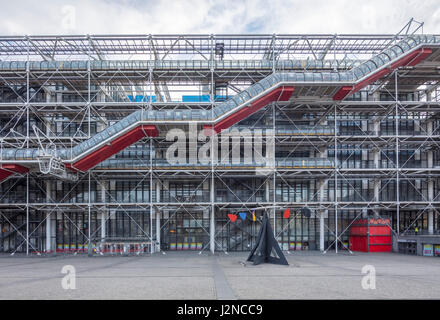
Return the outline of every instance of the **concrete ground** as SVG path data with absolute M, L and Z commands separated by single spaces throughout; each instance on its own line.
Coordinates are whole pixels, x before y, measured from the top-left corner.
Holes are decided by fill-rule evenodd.
M 217 254 L 213 256 L 207 254 L 201 255 L 195 252 L 175 252 L 150 256 L 123 257 L 117 256 L 111 257 L 64 256 L 50 257 L 0 256 L 0 299 L 389 299 L 393 298 L 414 299 L 440 299 L 440 258 L 413 256 L 390 253 L 371 253 L 337 254 L 330 252 L 324 255 L 317 252 L 302 252 L 285 255 L 291 265 L 285 266 L 267 264 L 255 266 L 242 264 L 248 254 L 244 253 Z M 376 289 L 366 290 L 362 288 L 362 268 L 365 264 L 375 266 L 376 276 Z M 60 272 L 65 265 L 73 265 L 76 271 L 76 290 L 65 290 L 62 286 L 62 278 L 66 275 Z

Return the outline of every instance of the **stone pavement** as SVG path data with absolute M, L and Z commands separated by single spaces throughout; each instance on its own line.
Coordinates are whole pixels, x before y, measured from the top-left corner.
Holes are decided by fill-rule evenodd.
M 356 253 L 352 254 L 328 252 L 325 256 L 318 252 L 301 252 L 285 255 L 291 265 L 283 266 L 266 264 L 255 266 L 242 264 L 248 253 L 219 253 L 214 256 L 192 252 L 171 252 L 166 254 L 157 254 L 150 256 L 122 257 L 88 257 L 83 255 L 50 257 L 0 256 L 0 299 L 376 299 L 404 298 L 440 299 L 440 258 L 413 256 L 390 253 Z M 364 265 L 373 265 L 376 271 L 376 290 L 363 290 L 361 283 L 363 275 L 361 271 Z M 66 274 L 60 272 L 65 265 L 74 265 L 76 272 L 76 290 L 65 290 L 62 286 L 62 279 Z

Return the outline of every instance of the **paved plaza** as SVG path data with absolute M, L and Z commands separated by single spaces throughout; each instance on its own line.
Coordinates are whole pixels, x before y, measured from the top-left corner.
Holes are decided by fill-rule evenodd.
M 318 252 L 305 252 L 286 254 L 290 266 L 285 266 L 265 264 L 256 266 L 242 264 L 248 254 L 244 253 L 216 254 L 215 256 L 193 252 L 170 252 L 172 253 L 129 257 L 118 256 L 110 257 L 64 256 L 50 257 L 0 256 L 0 299 L 354 299 L 418 299 L 440 299 L 440 259 L 436 257 L 424 257 L 387 253 L 356 253 L 352 254 L 328 252 L 325 256 Z M 376 271 L 376 290 L 366 290 L 362 288 L 362 268 L 366 265 L 373 265 Z M 76 273 L 76 289 L 72 290 L 63 289 L 62 280 L 66 275 L 60 271 L 67 265 L 74 266 Z

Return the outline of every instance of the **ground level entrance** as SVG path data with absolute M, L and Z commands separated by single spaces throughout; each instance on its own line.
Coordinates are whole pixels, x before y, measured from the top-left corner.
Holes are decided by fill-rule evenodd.
M 198 250 L 209 249 L 209 216 L 201 212 L 193 212 L 179 211 L 174 213 L 169 214 L 167 218 L 161 219 L 161 250 L 167 251 Z
M 58 253 L 62 254 L 93 253 L 128 254 L 153 253 L 159 251 L 183 251 L 210 252 L 211 208 L 206 206 L 181 208 L 177 210 L 166 210 L 159 208 L 153 208 L 152 215 L 149 208 L 142 210 L 112 210 L 90 211 L 90 217 L 87 210 L 68 211 L 58 210 L 49 212 L 30 210 L 28 224 L 26 211 L 0 213 L 0 252 L 15 253 L 23 252 L 36 253 Z M 312 209 L 310 216 L 303 216 L 298 208 L 291 208 L 290 217 L 285 217 L 282 210 L 277 210 L 275 215 L 269 210 L 270 221 L 276 237 L 283 251 L 324 250 L 347 250 L 350 226 L 357 219 L 361 219 L 366 212 L 370 216 L 370 212 L 355 210 L 338 210 L 336 219 L 334 209 L 321 212 Z M 216 207 L 213 236 L 215 252 L 239 252 L 250 251 L 255 244 L 260 226 L 259 218 L 253 221 L 252 210 L 240 212 L 236 208 L 227 209 Z M 413 229 L 416 225 L 420 235 L 429 235 L 429 231 L 437 230 L 440 220 L 436 215 L 430 217 L 428 213 L 417 215 L 416 212 L 401 210 L 400 215 L 400 225 L 401 235 L 414 234 Z M 389 218 L 394 231 L 397 227 L 396 212 L 386 211 L 380 213 L 382 218 Z M 400 252 L 414 253 L 414 248 L 409 245 L 400 245 Z M 233 222 L 228 215 L 232 213 L 237 217 Z M 261 215 L 261 211 L 256 213 L 257 217 Z M 29 243 L 25 240 L 28 233 Z

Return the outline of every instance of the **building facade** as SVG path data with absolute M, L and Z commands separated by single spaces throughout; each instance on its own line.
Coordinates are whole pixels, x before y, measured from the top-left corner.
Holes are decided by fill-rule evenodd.
M 383 219 L 391 226 L 395 250 L 410 252 L 413 244 L 431 244 L 440 251 L 440 118 L 440 35 L 400 34 L 396 35 L 198 35 L 58 36 L 0 37 L 0 251 L 7 253 L 87 253 L 91 254 L 152 253 L 164 250 L 184 250 L 202 252 L 248 251 L 254 245 L 263 211 L 270 215 L 276 237 L 284 250 L 349 250 L 349 233 L 352 222 L 361 218 Z

